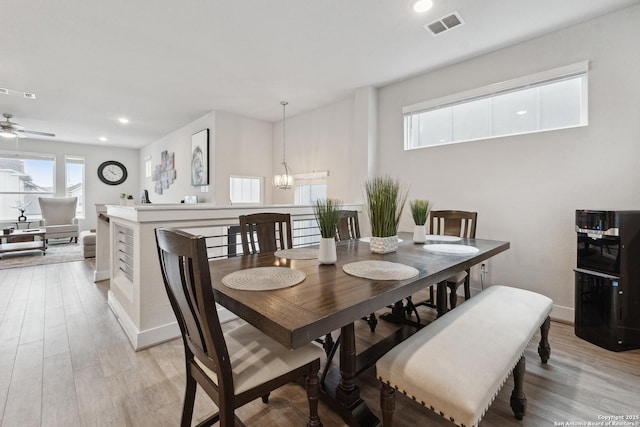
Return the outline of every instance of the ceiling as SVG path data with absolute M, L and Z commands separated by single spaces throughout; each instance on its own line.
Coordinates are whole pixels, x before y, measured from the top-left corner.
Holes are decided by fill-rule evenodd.
M 282 113 L 280 100 L 288 100 L 287 117 L 323 106 L 351 95 L 360 86 L 379 86 L 531 38 L 636 3 L 640 0 L 484 0 L 433 0 L 434 8 L 420 16 L 411 10 L 411 0 L 185 0 L 114 0 L 106 1 L 58 0 L 4 0 L 2 30 L 0 37 L 0 87 L 10 89 L 9 94 L 0 94 L 0 113 L 13 113 L 13 120 L 30 130 L 56 133 L 54 140 L 138 148 L 162 137 L 215 109 L 267 121 L 280 120 Z M 456 10 L 465 23 L 434 38 L 423 26 Z M 116 120 L 123 115 L 131 121 L 125 126 Z M 22 92 L 35 93 L 36 99 L 25 99 Z M 98 141 L 100 136 L 108 137 L 108 142 Z

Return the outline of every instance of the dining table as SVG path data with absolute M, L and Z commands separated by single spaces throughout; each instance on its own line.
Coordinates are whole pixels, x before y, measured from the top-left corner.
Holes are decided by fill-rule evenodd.
M 416 328 L 408 324 L 403 325 L 392 334 L 366 349 L 356 350 L 355 322 L 371 313 L 391 305 L 431 285 L 438 285 L 439 314 L 446 312 L 446 279 L 509 249 L 509 242 L 481 239 L 462 239 L 458 244 L 478 249 L 473 254 L 435 253 L 422 244 L 413 243 L 411 233 L 399 233 L 400 242 L 396 251 L 384 254 L 372 253 L 368 243 L 356 239 L 337 243 L 337 260 L 336 264 L 322 265 L 316 258 L 292 259 L 269 253 L 239 256 L 209 262 L 214 295 L 217 302 L 286 347 L 296 349 L 336 330 L 340 330 L 339 369 L 334 369 L 327 377 L 322 386 L 322 398 L 351 426 L 377 426 L 382 424 L 361 397 L 356 375 L 374 364 L 376 360 L 396 344 L 416 332 Z M 304 279 L 295 285 L 273 290 L 251 290 L 234 288 L 223 284 L 223 279 L 233 273 L 260 267 L 281 267 L 304 273 Z M 412 277 L 399 280 L 386 280 L 365 278 L 346 273 L 343 267 L 367 260 L 372 261 L 384 261 L 414 268 L 418 272 Z

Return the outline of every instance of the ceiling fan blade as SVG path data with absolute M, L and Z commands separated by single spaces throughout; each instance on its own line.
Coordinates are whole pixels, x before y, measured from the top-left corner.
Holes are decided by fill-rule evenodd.
M 24 130 L 16 130 L 14 129 L 17 133 L 30 134 L 42 136 L 53 137 L 55 137 L 55 134 L 51 133 L 34 131 Z

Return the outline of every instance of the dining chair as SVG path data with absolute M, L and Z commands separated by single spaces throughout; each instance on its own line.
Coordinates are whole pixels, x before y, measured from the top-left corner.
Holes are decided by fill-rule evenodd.
M 281 249 L 289 249 L 293 247 L 292 236 L 291 218 L 290 214 L 270 213 L 255 213 L 257 214 L 239 215 L 240 230 L 243 252 L 245 254 L 255 254 L 261 252 L 274 252 Z
M 341 241 L 353 239 L 358 239 L 361 237 L 357 210 L 338 210 L 339 218 L 337 227 L 336 240 Z
M 454 210 L 439 210 L 430 212 L 430 234 L 454 236 L 465 238 L 475 238 L 477 221 L 477 212 Z M 457 290 L 460 285 L 464 285 L 464 297 L 466 301 L 471 297 L 470 292 L 470 270 L 468 269 L 446 279 L 446 285 L 450 292 L 449 299 L 449 304 L 451 309 L 455 308 L 457 304 Z M 434 290 L 433 285 L 429 287 L 429 300 L 414 304 L 415 306 L 424 305 L 435 307 Z
M 218 407 L 218 411 L 197 426 L 211 425 L 219 421 L 221 427 L 244 426 L 235 413 L 236 409 L 260 397 L 267 404 L 270 392 L 301 377 L 305 377 L 309 413 L 306 426 L 321 426 L 318 411 L 319 386 L 318 375 L 322 351 L 312 343 L 291 351 L 247 323 L 223 333 L 216 309 L 204 236 L 196 236 L 177 229 L 159 227 L 155 232 L 159 258 L 164 285 L 181 332 L 184 346 L 186 371 L 186 387 L 181 422 L 182 427 L 191 426 L 197 385 L 201 387 Z

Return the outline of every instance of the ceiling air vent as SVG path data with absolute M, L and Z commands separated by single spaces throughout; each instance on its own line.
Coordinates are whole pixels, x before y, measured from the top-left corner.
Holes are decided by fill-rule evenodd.
M 439 19 L 424 26 L 425 29 L 435 36 L 459 26 L 465 23 L 464 22 L 457 11 L 450 14 Z
M 35 93 L 30 93 L 24 92 L 24 97 L 30 99 L 35 99 L 36 97 Z
M 3 94 L 7 95 L 8 93 L 8 89 L 4 88 L 0 88 L 0 94 Z

